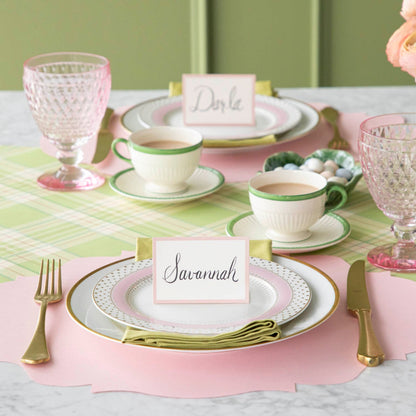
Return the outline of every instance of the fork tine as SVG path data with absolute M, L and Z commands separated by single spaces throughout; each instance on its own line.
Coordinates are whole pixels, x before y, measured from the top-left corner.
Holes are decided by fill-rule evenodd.
M 53 259 L 52 262 L 52 271 L 51 288 L 51 292 L 52 294 L 55 293 L 55 259 Z
M 44 265 L 44 261 L 42 258 L 40 272 L 39 276 L 37 289 L 35 295 L 40 295 L 42 287 L 43 271 Z
M 62 282 L 61 265 L 61 259 L 59 259 L 58 262 L 58 294 L 61 295 L 62 295 Z
M 50 263 L 48 258 L 46 265 L 46 277 L 44 287 L 44 294 L 48 294 L 49 280 L 49 267 Z

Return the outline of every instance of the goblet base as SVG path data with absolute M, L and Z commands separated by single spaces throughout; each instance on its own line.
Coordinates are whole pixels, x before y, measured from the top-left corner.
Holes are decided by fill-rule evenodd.
M 86 169 L 78 167 L 61 167 L 58 171 L 50 173 L 46 173 L 38 177 L 37 181 L 40 186 L 46 189 L 54 191 L 81 191 L 94 189 L 100 187 L 105 183 L 105 179 L 96 173 Z
M 367 258 L 370 263 L 375 266 L 387 270 L 406 273 L 411 272 L 416 272 L 416 246 L 412 243 L 398 243 L 396 244 L 380 246 L 373 249 L 368 253 Z

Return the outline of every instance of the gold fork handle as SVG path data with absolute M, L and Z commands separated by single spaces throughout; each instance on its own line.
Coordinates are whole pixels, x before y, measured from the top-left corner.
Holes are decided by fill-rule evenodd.
M 339 149 L 348 150 L 350 147 L 348 141 L 341 136 L 337 125 L 333 124 L 333 136 L 331 140 L 329 142 L 327 146 L 329 148 Z
M 346 140 L 342 137 L 341 137 L 338 126 L 336 125 L 338 124 L 334 124 L 333 127 L 333 139 L 344 140 Z
M 333 125 L 332 123 L 333 131 L 333 136 L 336 137 L 340 137 L 339 129 L 336 123 L 334 123 Z
M 31 342 L 29 346 L 24 354 L 21 359 L 22 362 L 29 364 L 37 364 L 49 361 L 50 357 L 47 346 L 46 342 L 45 329 L 45 319 L 47 306 L 47 302 L 43 301 L 41 304 L 37 326 Z

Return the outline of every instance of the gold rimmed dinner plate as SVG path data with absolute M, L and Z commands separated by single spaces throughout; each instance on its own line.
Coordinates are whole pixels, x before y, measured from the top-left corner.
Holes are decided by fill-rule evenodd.
M 339 302 L 339 292 L 337 287 L 330 277 L 318 269 L 298 260 L 283 256 L 273 256 L 273 261 L 299 274 L 307 283 L 312 293 L 312 298 L 308 307 L 301 315 L 282 326 L 282 337 L 275 342 L 280 342 L 294 337 L 311 330 L 326 321 L 334 312 Z M 94 288 L 100 279 L 115 270 L 134 261 L 132 257 L 103 266 L 90 273 L 79 280 L 72 288 L 67 296 L 66 307 L 71 317 L 83 328 L 99 336 L 121 343 L 125 326 L 110 319 L 97 309 L 93 301 L 92 295 Z M 232 351 L 233 349 L 225 350 L 187 350 L 186 353 L 210 353 L 222 351 Z M 146 346 L 134 345 L 138 348 L 156 348 Z M 250 348 L 259 347 L 260 344 L 241 348 Z M 183 350 L 174 350 L 183 352 Z

